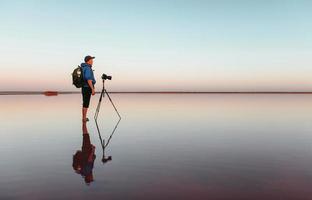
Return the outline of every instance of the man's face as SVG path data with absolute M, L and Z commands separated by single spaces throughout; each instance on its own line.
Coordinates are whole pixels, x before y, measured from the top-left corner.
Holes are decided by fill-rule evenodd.
M 93 65 L 93 59 L 90 59 L 87 63 L 91 65 Z

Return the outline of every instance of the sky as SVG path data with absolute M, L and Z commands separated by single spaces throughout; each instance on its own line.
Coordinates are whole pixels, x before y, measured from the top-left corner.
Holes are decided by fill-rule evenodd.
M 312 91 L 312 1 L 308 0 L 148 0 L 132 0 L 70 1 L 0 0 L 0 66 L 1 70 L 0 91 L 28 91 L 41 90 L 80 91 L 72 85 L 71 73 L 76 66 L 83 62 L 84 55 L 96 56 L 93 67 L 97 82 L 96 89 L 101 90 L 101 75 L 105 73 L 113 76 L 113 80 L 107 82 L 106 86 L 109 91 Z

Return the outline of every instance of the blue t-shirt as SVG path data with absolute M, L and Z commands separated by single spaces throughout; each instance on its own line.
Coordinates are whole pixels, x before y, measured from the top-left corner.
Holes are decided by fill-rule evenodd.
M 91 69 L 91 65 L 90 65 L 86 63 L 81 63 L 82 70 L 84 81 L 84 83 L 83 87 L 89 87 L 88 83 L 87 82 L 88 80 L 92 80 L 92 81 L 93 86 L 96 82 L 95 78 L 94 77 L 93 70 Z

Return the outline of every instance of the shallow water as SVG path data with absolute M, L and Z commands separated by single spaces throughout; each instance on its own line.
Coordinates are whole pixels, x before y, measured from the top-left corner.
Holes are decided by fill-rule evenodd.
M 83 199 L 87 198 L 124 199 L 272 199 L 311 199 L 312 171 L 312 95 L 269 94 L 110 94 L 122 118 L 105 151 L 105 157 L 112 156 L 112 160 L 103 164 L 101 160 L 103 155 L 101 144 L 93 117 L 98 100 L 98 94 L 92 99 L 87 127 L 92 145 L 96 147 L 94 165 L 92 172 L 93 181 L 87 184 L 84 177 L 73 169 L 73 155 L 82 148 L 81 96 L 77 94 L 48 97 L 38 95 L 0 96 L 0 135 L 0 199 Z M 101 107 L 98 121 L 102 137 L 107 141 L 119 118 L 105 97 Z

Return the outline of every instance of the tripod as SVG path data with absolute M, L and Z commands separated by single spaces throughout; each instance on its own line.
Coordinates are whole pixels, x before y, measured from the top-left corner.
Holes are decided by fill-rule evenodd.
M 100 109 L 102 99 L 104 96 L 105 93 L 109 99 L 109 100 L 114 108 L 119 117 L 119 120 L 121 120 L 121 117 L 111 98 L 105 88 L 105 79 L 102 79 L 103 83 L 103 86 L 100 97 L 96 110 L 94 117 L 95 120 L 97 121 L 98 116 Z

